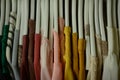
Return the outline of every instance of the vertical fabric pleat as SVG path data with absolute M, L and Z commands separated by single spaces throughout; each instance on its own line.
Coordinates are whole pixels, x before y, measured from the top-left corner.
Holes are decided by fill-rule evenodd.
M 24 35 L 23 38 L 23 43 L 22 56 L 21 62 L 20 73 L 21 80 L 29 80 L 29 74 L 28 61 L 28 40 L 29 40 L 27 35 Z
M 85 48 L 85 40 L 83 39 L 79 39 L 78 41 L 78 45 L 79 59 L 79 79 L 77 80 L 85 80 L 85 56 L 84 52 Z
M 65 53 L 64 57 L 65 63 L 65 67 L 64 80 L 74 80 L 73 72 L 72 67 L 72 61 L 71 58 L 72 60 L 71 51 L 71 39 L 70 41 L 71 37 L 70 38 L 71 34 L 71 28 L 67 26 L 64 28 L 65 40 Z
M 78 69 L 79 71 L 78 66 L 78 45 L 77 47 L 78 43 L 77 40 L 78 42 L 77 37 L 77 33 L 73 33 L 72 36 L 72 43 L 73 55 L 73 71 L 76 79 L 78 79 Z
M 29 20 L 29 40 L 28 53 L 28 58 L 29 70 L 30 76 L 30 80 L 35 80 L 35 76 L 34 67 L 34 41 L 35 27 L 35 21 L 33 20 Z
M 40 47 L 41 43 L 41 39 L 40 34 L 35 34 L 35 39 L 34 52 L 34 67 L 36 80 L 40 80 L 40 73 L 41 69 L 39 68 L 41 67 L 40 64 L 41 66 L 40 61 L 40 49 L 41 45 Z
M 53 71 L 52 80 L 63 80 L 62 69 L 62 64 L 60 58 L 61 55 L 59 41 L 59 37 L 58 33 L 54 31 L 54 66 Z

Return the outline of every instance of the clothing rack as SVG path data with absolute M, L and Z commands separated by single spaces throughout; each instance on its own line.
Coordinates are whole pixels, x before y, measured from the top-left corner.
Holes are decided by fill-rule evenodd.
M 120 73 L 119 68 L 120 70 L 120 45 L 119 47 L 120 41 L 120 0 L 0 0 L 0 80 L 119 80 Z

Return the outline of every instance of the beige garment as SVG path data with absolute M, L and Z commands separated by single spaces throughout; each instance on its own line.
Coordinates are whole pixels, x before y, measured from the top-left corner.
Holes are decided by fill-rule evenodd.
M 97 35 L 96 38 L 97 49 L 98 59 L 98 72 L 97 70 L 98 75 L 97 80 L 101 80 L 102 78 L 102 73 L 103 61 L 102 62 L 103 58 L 102 55 L 101 42 L 102 42 L 100 36 Z

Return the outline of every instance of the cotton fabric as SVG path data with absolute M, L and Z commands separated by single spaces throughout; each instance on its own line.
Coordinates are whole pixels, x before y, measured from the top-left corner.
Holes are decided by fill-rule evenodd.
M 2 41 L 2 51 L 1 55 L 2 67 L 2 71 L 3 79 L 6 80 L 4 79 L 11 80 L 12 79 L 10 75 L 9 67 L 10 69 L 10 67 L 8 63 L 7 62 L 6 57 L 6 53 L 7 39 L 9 29 L 9 25 L 5 25 L 4 24 L 3 29 L 2 36 L 3 34 Z
M 13 45 L 13 49 L 12 52 L 13 50 L 12 55 L 12 67 L 15 79 L 16 80 L 20 80 L 20 76 L 19 71 L 17 65 L 17 60 L 18 54 L 17 50 L 18 50 L 19 36 L 19 30 L 15 30 L 15 33 Z
M 78 71 L 79 73 L 78 64 L 78 45 L 77 47 L 78 43 L 77 40 L 78 42 L 77 33 L 73 33 L 72 36 L 72 44 L 73 48 L 72 46 L 73 52 L 73 71 L 76 79 L 78 79 Z
M 28 53 L 28 58 L 29 70 L 30 76 L 30 80 L 35 80 L 35 76 L 34 67 L 34 41 L 35 27 L 35 21 L 33 20 L 29 20 L 29 40 Z
M 20 76 L 21 80 L 29 80 L 29 74 L 28 61 L 28 35 L 24 35 L 23 38 L 23 43 L 22 56 L 21 63 L 20 72 Z
M 53 71 L 52 80 L 63 80 L 62 68 L 62 64 L 60 58 L 61 53 L 60 52 L 59 38 L 59 37 L 58 33 L 55 31 L 54 32 L 54 66 Z
M 62 64 L 63 66 L 63 71 L 64 69 L 64 65 L 65 65 L 63 57 L 65 53 L 65 42 L 64 29 L 64 23 L 65 25 L 64 20 L 63 18 L 59 18 L 59 40 L 60 38 L 59 42 L 60 40 L 60 45 L 61 57 Z
M 18 47 L 18 67 L 20 70 L 21 63 L 22 59 L 21 61 L 22 55 L 22 51 L 23 47 L 24 46 L 20 45 Z
M 52 78 L 50 64 L 51 66 L 49 58 L 51 57 L 49 53 L 50 53 L 50 51 L 49 42 L 47 38 L 43 37 L 42 36 L 41 46 L 41 50 L 40 54 L 41 52 L 40 57 L 41 57 L 40 60 L 41 58 L 40 64 L 41 62 L 41 80 L 51 80 Z
M 115 47 L 116 45 L 114 43 L 115 39 L 114 41 L 115 37 L 115 29 L 111 27 L 107 27 L 108 41 L 109 39 L 108 46 L 108 55 L 105 60 L 103 70 L 103 75 L 102 79 L 105 80 L 118 80 L 118 73 L 119 69 L 118 68 L 118 59 Z
M 83 39 L 79 39 L 78 41 L 78 45 L 79 59 L 79 80 L 85 80 L 85 58 L 84 60 L 85 54 L 84 55 L 85 45 L 85 40 Z
M 35 39 L 34 52 L 34 66 L 35 76 L 36 80 L 40 80 L 40 75 L 41 69 L 40 58 L 40 54 L 41 42 L 41 38 L 40 34 L 35 34 Z
M 96 35 L 96 39 L 97 47 L 98 61 L 98 68 L 97 72 L 98 76 L 97 74 L 97 80 L 101 80 L 102 78 L 102 72 L 103 62 L 102 51 L 101 46 L 102 40 L 101 42 L 100 36 Z
M 64 76 L 64 80 L 74 80 L 73 71 L 72 72 L 72 67 L 71 56 L 72 58 L 71 53 L 71 40 L 70 42 L 71 28 L 67 26 L 64 28 L 65 40 L 65 53 L 64 57 L 65 63 L 65 69 Z

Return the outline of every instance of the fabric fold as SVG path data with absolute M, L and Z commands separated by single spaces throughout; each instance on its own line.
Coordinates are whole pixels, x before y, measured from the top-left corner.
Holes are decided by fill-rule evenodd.
M 22 56 L 21 63 L 20 72 L 20 76 L 21 80 L 29 80 L 29 74 L 28 61 L 28 42 L 29 38 L 28 40 L 28 35 L 23 35 L 23 43 Z
M 19 36 L 19 30 L 15 30 L 15 33 L 13 45 L 13 48 L 12 52 L 13 50 L 12 55 L 12 67 L 15 78 L 15 80 L 20 80 L 20 76 L 19 71 L 17 65 L 17 60 L 18 54 L 17 50 L 18 50 Z
M 72 44 L 73 58 L 73 71 L 76 79 L 78 79 L 78 75 L 79 71 L 78 66 L 78 39 L 77 41 L 78 37 L 77 39 L 77 33 L 72 33 Z
M 35 39 L 34 52 L 34 67 L 36 80 L 40 80 L 40 73 L 41 69 L 39 68 L 41 67 L 40 64 L 41 66 L 40 61 L 40 49 L 41 45 L 40 47 L 41 43 L 41 38 L 40 34 L 35 34 Z
M 101 44 L 102 42 L 100 36 L 96 35 L 96 42 L 97 48 L 98 60 L 98 68 L 97 72 L 98 76 L 97 74 L 97 80 L 101 80 L 102 78 L 102 73 L 103 61 L 102 51 L 101 46 L 102 48 Z
M 118 80 L 118 70 L 119 72 L 118 65 L 118 59 L 117 54 L 119 53 L 116 53 L 116 47 L 115 49 L 116 46 L 114 42 L 115 40 L 116 42 L 115 38 L 116 40 L 115 36 L 116 38 L 115 33 L 115 29 L 111 27 L 107 27 L 107 31 L 108 39 L 109 40 L 108 43 L 108 55 L 105 60 L 103 70 L 103 75 L 102 79 L 105 80 Z
M 63 70 L 64 68 L 64 61 L 63 57 L 65 53 L 65 43 L 64 30 L 64 19 L 63 18 L 59 18 L 59 37 L 60 41 L 59 39 L 60 43 L 60 47 L 61 55 L 61 59 L 63 66 Z
M 79 80 L 85 80 L 85 57 L 84 59 L 85 55 L 84 53 L 85 47 L 85 40 L 83 39 L 79 39 L 78 41 L 78 45 L 79 59 Z
M 72 68 L 72 63 L 71 60 L 72 62 L 71 57 L 72 57 L 71 54 L 71 39 L 70 41 L 71 37 L 70 38 L 71 34 L 71 28 L 68 26 L 67 25 L 64 29 L 65 39 L 65 53 L 64 57 L 65 63 L 65 69 L 64 76 L 64 80 L 74 80 L 74 78 Z
M 4 25 L 3 28 L 2 37 L 3 35 L 2 40 L 2 50 L 1 57 L 2 61 L 1 59 L 2 63 L 2 73 L 8 73 L 7 62 L 6 57 L 6 53 L 7 39 L 8 38 L 7 35 L 8 37 L 9 25 Z
M 59 40 L 59 36 L 57 32 L 54 31 L 54 66 L 53 71 L 52 80 L 63 80 L 62 69 L 62 64 L 60 58 L 61 55 L 60 52 L 61 54 L 60 49 Z
M 40 54 L 41 52 L 40 57 L 41 57 L 40 60 L 41 58 L 40 64 L 41 62 L 41 80 L 51 80 L 52 78 L 51 70 L 49 69 L 51 69 L 50 66 L 51 65 L 50 62 L 49 58 L 51 57 L 50 54 L 49 42 L 47 38 L 43 37 L 40 39 L 42 39 L 41 44 L 41 50 Z
M 34 41 L 35 27 L 35 21 L 33 20 L 29 20 L 29 39 L 28 52 L 28 58 L 29 70 L 30 76 L 30 80 L 35 80 L 35 76 L 34 67 Z

